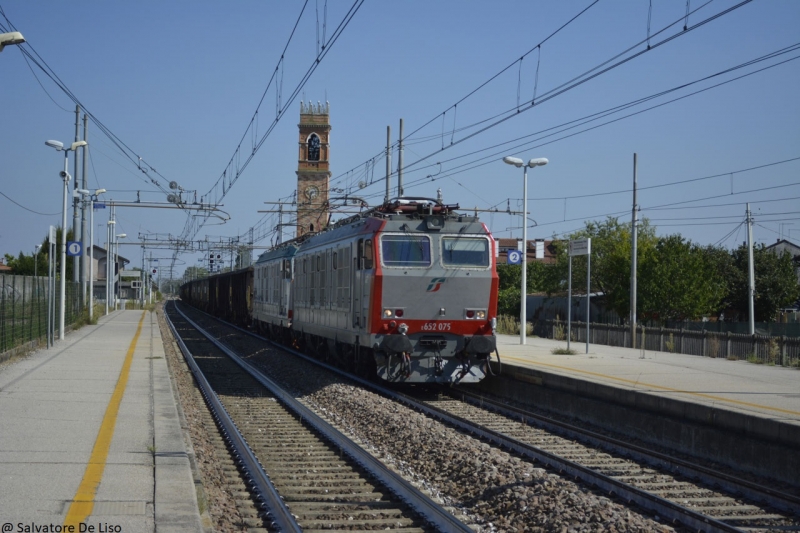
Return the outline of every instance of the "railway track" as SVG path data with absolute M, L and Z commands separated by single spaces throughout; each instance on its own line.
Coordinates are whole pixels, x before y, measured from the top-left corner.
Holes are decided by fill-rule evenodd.
M 406 398 L 410 403 L 468 431 L 479 433 L 486 439 L 510 448 L 527 457 L 542 461 L 559 470 L 573 475 L 653 510 L 662 516 L 700 530 L 741 531 L 800 531 L 800 498 L 696 465 L 559 422 L 463 391 L 426 398 Z
M 796 498 L 694 465 L 640 449 L 574 428 L 554 424 L 540 417 L 461 393 L 462 398 L 438 394 L 415 398 L 348 376 L 386 396 L 402 402 L 413 409 L 424 412 L 466 432 L 479 436 L 495 445 L 514 452 L 532 461 L 546 464 L 553 469 L 648 510 L 669 523 L 700 531 L 800 531 L 798 512 L 800 505 Z
M 241 465 L 248 474 L 250 493 L 239 493 L 238 498 L 250 498 L 263 503 L 272 526 L 283 531 L 308 531 L 340 529 L 388 529 L 407 532 L 440 531 L 471 531 L 467 526 L 344 436 L 270 380 L 258 373 L 224 346 L 205 335 L 200 327 L 173 307 L 167 311 L 172 328 L 208 403 L 212 406 L 219 425 L 225 428 L 226 437 L 234 443 Z

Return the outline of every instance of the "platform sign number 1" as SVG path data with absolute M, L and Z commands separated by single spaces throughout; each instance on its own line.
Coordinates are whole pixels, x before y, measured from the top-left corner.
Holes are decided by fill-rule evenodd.
M 67 256 L 80 256 L 82 251 L 82 246 L 81 242 L 77 241 L 67 241 Z

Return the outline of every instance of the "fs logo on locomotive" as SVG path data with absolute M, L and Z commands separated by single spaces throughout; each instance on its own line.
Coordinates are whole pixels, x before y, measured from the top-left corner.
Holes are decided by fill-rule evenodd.
M 440 288 L 442 283 L 443 283 L 447 280 L 444 278 L 433 278 L 428 286 L 426 290 L 426 292 L 437 292 Z

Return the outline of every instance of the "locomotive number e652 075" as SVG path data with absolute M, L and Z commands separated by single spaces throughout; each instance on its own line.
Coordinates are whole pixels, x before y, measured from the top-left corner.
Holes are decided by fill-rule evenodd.
M 429 322 L 423 324 L 420 329 L 423 331 L 451 331 L 451 322 Z

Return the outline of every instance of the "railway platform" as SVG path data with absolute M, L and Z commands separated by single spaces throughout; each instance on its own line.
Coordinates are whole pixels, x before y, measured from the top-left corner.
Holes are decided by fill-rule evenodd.
M 800 369 L 681 354 L 590 344 L 586 354 L 586 343 L 570 343 L 576 355 L 556 355 L 551 350 L 568 347 L 566 342 L 528 336 L 526 345 L 520 345 L 518 336 L 498 335 L 498 348 L 502 363 L 501 377 L 485 380 L 482 386 L 485 390 L 540 406 L 552 411 L 656 443 L 661 443 L 723 463 L 742 465 L 753 473 L 797 483 L 800 478 L 800 458 L 796 452 L 800 445 Z
M 0 368 L 0 521 L 3 533 L 66 532 L 84 533 L 203 532 L 188 449 L 184 438 L 155 313 L 144 311 L 117 311 L 99 319 L 98 325 L 83 326 L 49 348 Z

